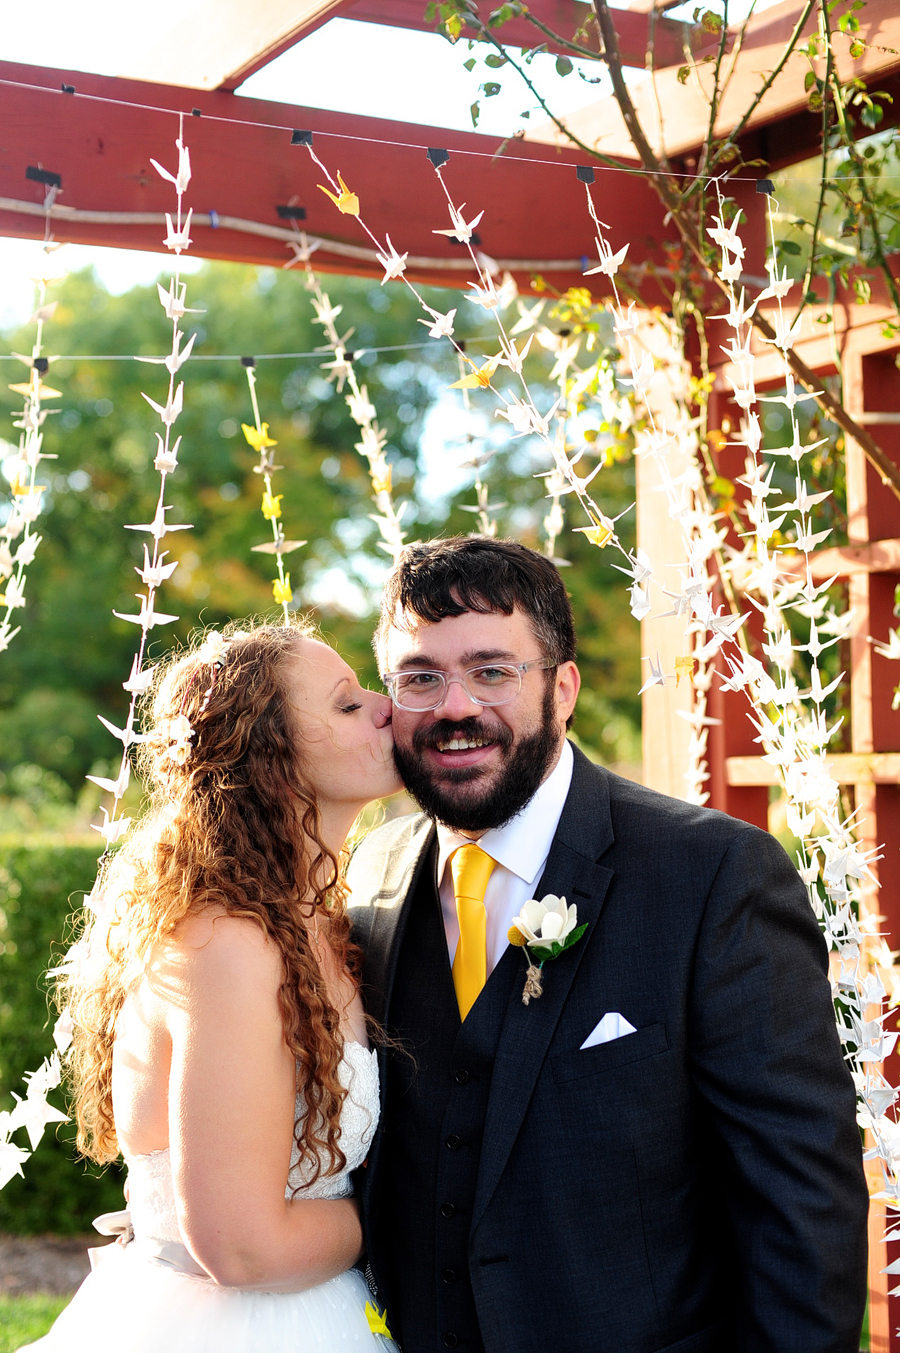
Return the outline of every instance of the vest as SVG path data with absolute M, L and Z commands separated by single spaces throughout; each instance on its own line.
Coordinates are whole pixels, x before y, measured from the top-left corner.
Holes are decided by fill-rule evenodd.
M 406 1353 L 434 1353 L 445 1348 L 484 1353 L 469 1273 L 469 1237 L 494 1057 L 515 974 L 522 964 L 519 950 L 509 947 L 490 977 L 463 1025 L 460 1021 L 435 877 L 436 848 L 422 870 L 409 909 L 387 1021 L 389 1035 L 401 1041 L 404 1048 L 388 1055 L 378 1197 L 374 1201 L 374 1267 L 385 1296 L 392 1332 Z

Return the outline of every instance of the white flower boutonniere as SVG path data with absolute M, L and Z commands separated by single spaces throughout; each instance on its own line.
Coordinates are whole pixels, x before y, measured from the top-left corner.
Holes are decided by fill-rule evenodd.
M 579 941 L 587 929 L 587 923 L 577 925 L 577 907 L 573 904 L 567 907 L 565 898 L 549 895 L 540 901 L 533 899 L 526 902 L 513 922 L 508 934 L 509 943 L 526 949 L 529 961 L 522 999 L 527 1006 L 532 997 L 539 998 L 542 993 L 542 968 L 545 962 L 556 958 Z

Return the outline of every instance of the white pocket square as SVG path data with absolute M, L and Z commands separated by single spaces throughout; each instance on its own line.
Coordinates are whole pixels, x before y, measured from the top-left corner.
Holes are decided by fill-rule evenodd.
M 636 1032 L 635 1027 L 619 1013 L 615 1012 L 605 1014 L 582 1044 L 580 1050 L 591 1048 L 628 1035 Z

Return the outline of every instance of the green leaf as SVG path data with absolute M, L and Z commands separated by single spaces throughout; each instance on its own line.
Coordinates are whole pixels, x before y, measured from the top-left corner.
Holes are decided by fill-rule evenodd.
M 864 55 L 866 48 L 865 43 L 860 39 L 856 39 L 850 44 L 849 53 L 853 59 L 857 59 Z
M 540 944 L 534 944 L 527 947 L 543 962 L 551 961 L 578 942 L 588 928 L 588 923 L 584 923 L 571 932 L 564 942 L 554 941 L 550 945 Z
M 573 64 L 570 58 L 566 56 L 561 55 L 556 58 L 556 71 L 559 76 L 563 77 L 571 74 L 574 68 Z
M 571 947 L 579 941 L 584 934 L 588 927 L 588 923 L 584 923 L 573 930 L 560 947 L 561 952 Z
M 804 90 L 808 93 L 813 86 L 817 83 L 817 78 L 814 71 L 811 70 L 806 72 L 804 79 Z
M 501 89 L 501 85 L 496 82 L 486 82 L 480 86 L 486 97 L 493 97 L 500 93 Z
M 677 72 L 677 79 L 680 84 L 684 85 L 689 77 L 691 68 L 689 65 L 682 65 Z
M 788 239 L 780 241 L 778 248 L 784 253 L 791 255 L 800 255 L 802 251 L 801 246 L 795 241 Z
M 472 120 L 473 127 L 477 127 L 480 114 L 480 105 L 478 101 L 475 101 L 470 107 L 470 113 Z
M 471 72 L 476 64 L 476 58 L 468 58 L 463 64 L 465 69 Z
M 485 65 L 492 69 L 497 69 L 503 66 L 507 62 L 508 58 L 504 55 L 492 53 L 485 58 Z

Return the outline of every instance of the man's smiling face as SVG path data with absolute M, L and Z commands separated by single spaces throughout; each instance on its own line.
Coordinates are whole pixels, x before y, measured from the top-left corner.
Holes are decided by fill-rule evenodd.
M 460 681 L 451 681 L 438 708 L 422 712 L 393 708 L 395 758 L 407 787 L 426 812 L 459 831 L 477 834 L 508 821 L 525 805 L 559 759 L 567 720 L 574 707 L 579 681 L 575 663 L 567 662 L 549 671 L 533 670 L 522 674 L 522 688 L 514 700 L 499 706 L 483 706 L 471 698 Z M 526 614 L 517 608 L 508 616 L 498 612 L 469 611 L 431 623 L 419 620 L 408 630 L 393 626 L 387 631 L 381 657 L 383 671 L 433 669 L 458 678 L 470 667 L 491 663 L 520 664 L 544 657 Z

